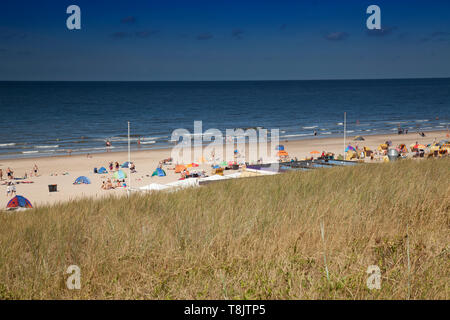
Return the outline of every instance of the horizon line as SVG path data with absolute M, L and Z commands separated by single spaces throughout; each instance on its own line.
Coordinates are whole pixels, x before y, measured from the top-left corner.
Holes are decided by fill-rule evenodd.
M 285 82 L 308 81 L 362 81 L 385 80 L 421 80 L 444 79 L 450 79 L 450 75 L 445 77 L 407 77 L 403 78 L 399 77 L 387 78 L 358 78 L 342 79 L 338 78 L 318 79 L 252 79 L 236 80 L 238 79 L 230 80 L 166 80 L 4 80 L 0 79 L 0 82 Z

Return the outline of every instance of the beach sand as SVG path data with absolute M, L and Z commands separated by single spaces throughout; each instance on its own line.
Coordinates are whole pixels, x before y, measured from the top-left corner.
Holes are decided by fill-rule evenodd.
M 15 177 L 22 177 L 26 171 L 29 176 L 35 163 L 39 169 L 39 177 L 30 177 L 25 181 L 34 181 L 29 184 L 16 184 L 17 194 L 27 197 L 35 207 L 84 197 L 92 197 L 96 198 L 111 195 L 126 195 L 125 187 L 112 190 L 101 190 L 102 182 L 113 175 L 111 174 L 94 174 L 93 167 L 99 168 L 103 166 L 108 169 L 108 165 L 110 161 L 122 163 L 128 160 L 128 152 L 103 152 L 105 153 L 92 154 L 89 158 L 85 155 L 78 155 L 35 158 L 0 160 L 0 167 L 3 171 L 3 179 L 2 183 L 6 181 L 6 169 L 9 167 L 13 169 Z M 153 183 L 165 184 L 179 179 L 180 175 L 169 169 L 174 166 L 163 166 L 167 176 L 163 177 L 150 177 L 160 160 L 171 157 L 171 148 L 154 150 L 136 151 L 131 152 L 131 161 L 135 163 L 137 172 L 131 175 L 131 187 L 136 188 Z M 365 141 L 354 141 L 354 136 L 347 136 L 347 143 L 361 147 L 366 146 L 374 150 L 382 143 L 388 140 L 392 140 L 394 147 L 403 142 L 407 146 L 413 143 L 429 144 L 436 140 L 448 139 L 448 131 L 435 131 L 426 133 L 426 137 L 422 137 L 415 133 L 404 135 L 393 134 L 365 136 Z M 331 138 L 316 137 L 306 140 L 288 141 L 279 141 L 284 145 L 286 150 L 292 158 L 296 156 L 299 160 L 310 156 L 312 150 L 331 152 L 337 154 L 343 154 L 344 145 L 343 138 Z M 6 195 L 6 185 L 0 185 L 0 208 L 4 208 L 11 197 Z M 74 180 L 80 176 L 86 176 L 91 180 L 91 184 L 73 185 Z M 197 168 L 211 174 L 211 165 L 204 164 Z M 48 188 L 49 184 L 56 184 L 58 191 L 50 193 Z M 129 169 L 123 169 L 127 174 Z M 67 176 L 62 174 L 68 172 Z

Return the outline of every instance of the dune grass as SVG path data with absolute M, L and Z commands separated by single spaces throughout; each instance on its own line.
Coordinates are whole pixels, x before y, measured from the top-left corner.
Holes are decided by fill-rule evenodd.
M 0 213 L 0 299 L 398 299 L 448 299 L 450 278 L 449 232 L 450 192 L 450 158 L 437 160 L 407 161 L 344 168 L 320 169 L 309 172 L 295 172 L 281 175 L 225 181 L 199 188 L 170 193 L 136 194 L 130 198 L 88 199 L 33 209 L 29 212 Z M 81 290 L 66 289 L 66 268 L 74 264 L 81 268 Z M 368 265 L 377 265 L 381 271 L 381 290 L 369 290 L 366 285 Z M 329 272 L 329 281 L 325 273 L 324 251 Z M 407 239 L 409 243 L 410 269 L 408 273 Z M 324 244 L 321 234 L 321 222 L 324 228 Z

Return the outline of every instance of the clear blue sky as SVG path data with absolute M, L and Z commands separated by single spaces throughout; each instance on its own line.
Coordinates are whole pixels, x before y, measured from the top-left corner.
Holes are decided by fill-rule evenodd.
M 450 0 L 392 0 L 388 1 L 342 0 L 253 1 L 245 0 L 184 0 L 180 1 L 166 0 L 119 1 L 109 0 L 41 0 L 37 1 L 1 0 L 0 5 L 0 80 L 261 80 L 391 78 L 432 77 L 450 77 Z M 382 32 L 370 33 L 366 27 L 366 7 L 374 3 L 381 7 Z M 66 8 L 73 3 L 81 7 L 81 31 L 71 31 L 66 28 Z

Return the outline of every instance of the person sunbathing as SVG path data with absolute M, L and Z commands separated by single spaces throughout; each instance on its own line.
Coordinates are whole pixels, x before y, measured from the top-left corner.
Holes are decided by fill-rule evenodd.
M 113 185 L 110 179 L 108 179 L 106 185 L 106 190 L 114 189 Z

